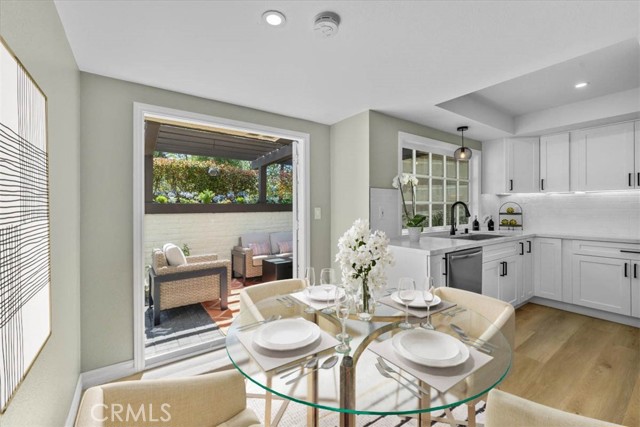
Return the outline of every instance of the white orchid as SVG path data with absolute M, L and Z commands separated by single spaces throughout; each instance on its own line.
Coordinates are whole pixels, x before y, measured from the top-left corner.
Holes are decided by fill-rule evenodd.
M 395 188 L 400 190 L 405 219 L 406 219 L 405 224 L 409 227 L 422 227 L 428 218 L 425 215 L 417 214 L 415 197 L 416 199 L 415 191 L 419 182 L 417 177 L 413 174 L 403 173 L 395 176 L 392 180 L 392 186 Z M 411 215 L 408 211 L 404 197 L 404 186 L 408 185 L 410 185 L 412 200 L 412 210 Z

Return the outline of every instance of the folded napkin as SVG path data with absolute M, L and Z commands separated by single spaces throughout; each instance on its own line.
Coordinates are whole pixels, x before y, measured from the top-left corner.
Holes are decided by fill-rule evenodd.
M 397 302 L 392 299 L 391 295 L 381 298 L 380 303 L 402 311 L 403 314 L 405 310 L 405 305 Z M 457 304 L 443 300 L 438 305 L 432 306 L 430 312 L 432 315 L 455 306 Z M 419 318 L 427 318 L 427 308 L 417 308 L 409 306 L 408 311 L 411 316 Z
M 391 338 L 381 342 L 374 342 L 369 345 L 368 349 L 382 357 L 422 381 L 441 392 L 445 392 L 493 359 L 493 357 L 484 353 L 480 352 L 473 347 L 469 347 L 470 356 L 463 364 L 453 367 L 429 367 L 418 364 L 405 359 L 396 353 Z
M 299 349 L 284 351 L 276 351 L 263 348 L 254 343 L 253 336 L 257 328 L 242 332 L 237 332 L 237 337 L 250 355 L 260 366 L 264 371 L 269 371 L 296 361 L 311 355 L 316 354 L 340 344 L 338 340 L 324 331 L 320 330 L 320 337 L 314 343 Z

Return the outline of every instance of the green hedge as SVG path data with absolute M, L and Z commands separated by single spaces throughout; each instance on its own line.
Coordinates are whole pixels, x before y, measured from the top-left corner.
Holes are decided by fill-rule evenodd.
M 254 170 L 243 170 L 233 166 L 224 164 L 217 164 L 213 161 L 201 161 L 161 158 L 153 158 L 153 190 L 154 194 L 162 193 L 170 191 L 175 192 L 186 192 L 198 194 L 206 190 L 210 190 L 215 194 L 225 194 L 230 191 L 237 193 L 242 191 L 253 194 L 258 192 L 258 172 Z M 214 177 L 209 175 L 208 171 L 210 167 L 217 167 L 220 173 Z

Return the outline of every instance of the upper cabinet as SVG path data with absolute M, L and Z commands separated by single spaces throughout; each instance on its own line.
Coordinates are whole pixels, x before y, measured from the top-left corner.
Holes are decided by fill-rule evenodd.
M 635 171 L 636 177 L 635 188 L 640 188 L 640 121 L 636 121 L 635 124 Z
M 571 132 L 570 150 L 571 154 L 571 190 L 577 191 L 629 189 L 640 188 L 638 181 L 638 172 L 640 172 L 640 162 L 635 161 L 636 156 L 634 144 L 638 145 L 637 137 L 634 143 L 634 123 L 627 122 L 619 124 Z
M 482 160 L 483 164 L 482 171 L 482 193 L 498 194 L 511 193 L 524 193 L 539 192 L 539 138 L 509 138 L 491 141 L 483 142 L 482 149 L 483 153 Z
M 570 152 L 569 133 L 561 133 L 561 134 L 542 136 L 540 139 L 540 192 L 565 192 L 570 190 L 570 175 L 569 171 L 570 157 Z

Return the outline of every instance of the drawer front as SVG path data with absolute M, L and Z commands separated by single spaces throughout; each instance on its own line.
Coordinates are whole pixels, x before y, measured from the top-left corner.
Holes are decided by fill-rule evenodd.
M 627 243 L 605 242 L 577 240 L 573 240 L 572 248 L 574 254 L 597 256 L 612 258 L 622 258 L 640 261 L 640 245 Z
M 483 263 L 491 262 L 500 259 L 510 256 L 520 254 L 520 245 L 518 241 L 509 242 L 493 245 L 488 245 L 483 247 Z

